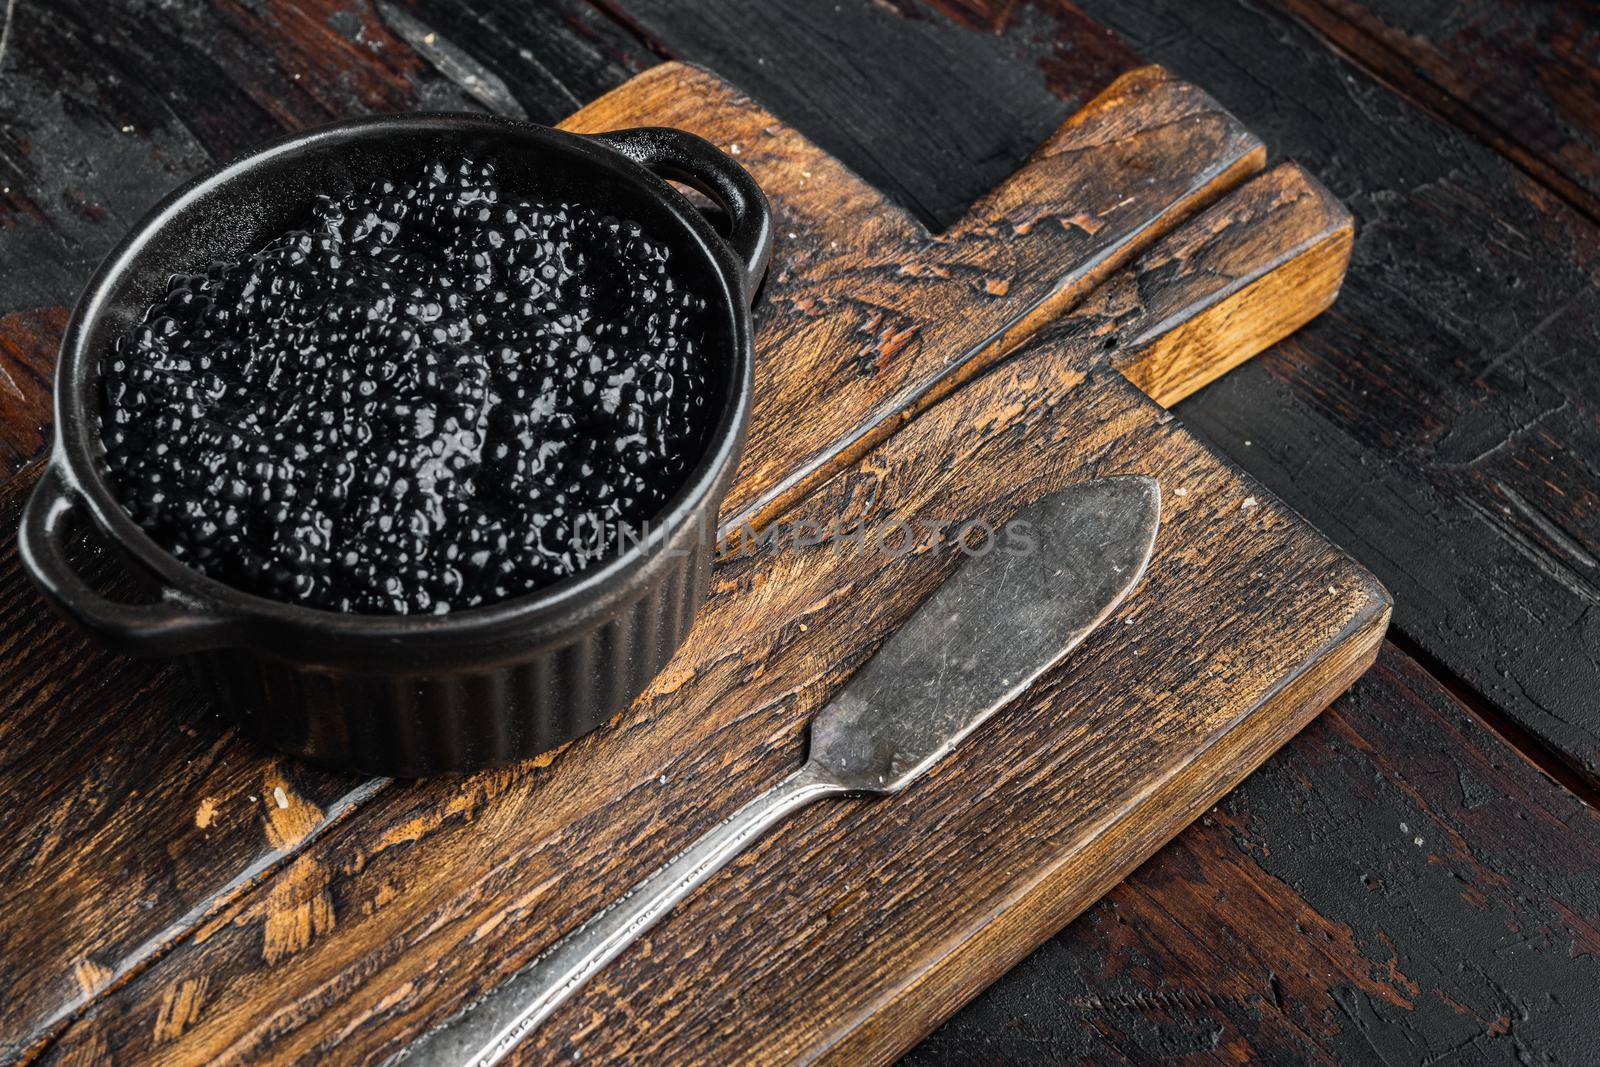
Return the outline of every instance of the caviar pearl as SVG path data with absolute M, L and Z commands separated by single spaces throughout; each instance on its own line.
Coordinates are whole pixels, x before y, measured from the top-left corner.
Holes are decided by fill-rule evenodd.
M 607 556 L 658 512 L 700 452 L 713 403 L 704 355 L 709 304 L 675 272 L 671 251 L 636 224 L 579 204 L 507 198 L 489 165 L 441 161 L 346 196 L 317 198 L 305 225 L 274 238 L 253 256 L 171 279 L 167 292 L 102 359 L 102 437 L 112 482 L 129 515 L 174 556 L 215 579 L 270 598 L 343 612 L 394 614 L 448 612 L 537 591 Z

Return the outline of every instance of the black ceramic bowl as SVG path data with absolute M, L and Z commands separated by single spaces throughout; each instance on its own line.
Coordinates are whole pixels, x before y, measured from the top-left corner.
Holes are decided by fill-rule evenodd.
M 218 705 L 268 745 L 326 764 L 378 774 L 413 776 L 476 769 L 536 754 L 603 724 L 641 691 L 675 652 L 706 593 L 719 507 L 735 471 L 751 406 L 752 347 L 749 305 L 770 256 L 770 217 L 764 196 L 749 174 L 707 141 L 664 127 L 583 136 L 474 115 L 378 116 L 296 134 L 194 180 L 159 204 L 103 262 L 74 309 L 62 345 L 55 396 L 56 434 L 51 460 L 24 513 L 18 540 L 27 569 L 52 604 L 106 644 L 125 651 L 182 658 Z M 283 603 L 236 590 L 186 567 L 153 542 L 117 503 L 103 467 L 97 384 L 100 356 L 164 290 L 169 276 L 242 254 L 306 217 L 314 192 L 340 190 L 430 159 L 454 154 L 491 163 L 508 194 L 567 197 L 637 221 L 672 248 L 678 265 L 711 301 L 714 319 L 704 350 L 718 362 L 711 376 L 721 405 L 697 463 L 638 543 L 539 593 L 440 616 L 345 615 Z M 72 569 L 62 548 L 74 525 L 84 516 L 156 594 L 154 602 L 119 604 L 97 593 Z M 668 180 L 698 188 L 726 211 L 728 235 L 722 235 Z

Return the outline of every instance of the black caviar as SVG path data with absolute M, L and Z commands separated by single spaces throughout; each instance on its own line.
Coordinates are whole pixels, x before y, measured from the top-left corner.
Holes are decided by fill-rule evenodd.
M 403 614 L 467 608 L 534 591 L 583 569 L 647 523 L 679 485 L 701 449 L 712 396 L 704 358 L 708 302 L 674 273 L 670 250 L 636 225 L 577 203 L 508 198 L 488 165 L 452 160 L 336 198 L 319 196 L 304 227 L 280 235 L 248 258 L 172 279 L 167 293 L 102 360 L 102 434 L 113 485 L 132 518 L 177 558 L 213 578 L 266 597 L 343 612 Z

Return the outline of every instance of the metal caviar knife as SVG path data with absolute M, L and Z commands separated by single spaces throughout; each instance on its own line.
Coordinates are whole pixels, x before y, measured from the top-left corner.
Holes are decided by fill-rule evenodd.
M 1160 495 L 1156 481 L 1142 476 L 1117 476 L 1081 483 L 1049 495 L 1019 511 L 1005 528 L 1018 536 L 991 538 L 987 552 L 963 563 L 812 719 L 807 763 L 746 805 L 480 1001 L 413 1044 L 399 1058 L 430 1064 L 495 1065 L 598 971 L 691 892 L 782 817 L 824 796 L 898 793 L 1075 647 L 1128 595 L 1144 573 L 1159 523 Z

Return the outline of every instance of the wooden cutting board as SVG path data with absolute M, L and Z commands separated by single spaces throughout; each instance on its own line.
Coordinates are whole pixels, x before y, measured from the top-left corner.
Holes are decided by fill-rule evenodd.
M 1334 299 L 1349 255 L 1350 217 L 1292 164 L 1261 172 L 1266 149 L 1202 92 L 1150 67 L 1125 76 L 1066 123 L 1023 168 L 946 233 L 932 234 L 792 129 L 706 71 L 669 63 L 640 76 L 568 120 L 572 130 L 664 123 L 698 131 L 738 156 L 770 194 L 779 244 L 758 317 L 757 407 L 725 528 L 921 530 L 915 551 L 874 552 L 780 539 L 751 548 L 732 535 L 694 634 L 658 682 L 610 726 L 536 762 L 465 778 L 415 783 L 364 781 L 299 766 L 243 742 L 198 709 L 170 672 L 106 656 L 39 612 L 9 549 L 0 561 L 0 604 L 31 619 L 0 650 L 16 698 L 0 718 L 0 757 L 19 770 L 12 819 L 24 845 L 0 860 L 0 948 L 26 947 L 0 968 L 12 994 L 0 1009 L 1 1050 L 55 1060 L 280 1061 L 384 1058 L 524 966 L 550 943 L 800 762 L 804 722 L 959 560 L 923 523 L 998 522 L 1046 491 L 1101 474 L 1145 472 L 1163 484 L 1163 524 L 1149 576 L 1125 606 L 1071 658 L 901 797 L 833 802 L 800 813 L 709 883 L 560 1011 L 520 1052 L 529 1062 L 885 1061 L 904 1049 L 1108 889 L 1303 726 L 1371 663 L 1388 620 L 1388 598 L 1373 578 L 1170 417 L 1164 407 L 1300 325 Z M 27 488 L 24 477 L 3 490 L 8 515 Z M 995 590 L 996 625 L 1005 624 L 1006 591 Z

